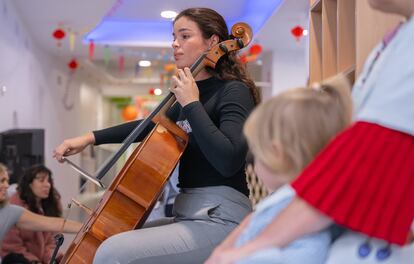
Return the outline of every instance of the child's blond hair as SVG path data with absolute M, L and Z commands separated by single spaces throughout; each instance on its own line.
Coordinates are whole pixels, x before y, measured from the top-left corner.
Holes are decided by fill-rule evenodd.
M 7 168 L 4 164 L 0 163 L 0 175 L 8 173 L 7 172 Z M 8 201 L 7 197 L 4 201 L 0 201 L 0 208 L 4 207 L 4 205 L 6 205 Z
M 350 124 L 352 116 L 352 103 L 350 93 L 350 86 L 348 80 L 342 76 L 338 76 L 323 83 L 308 87 L 298 88 L 286 91 L 259 105 L 252 113 L 246 122 L 244 128 L 244 132 L 253 155 L 272 171 L 288 176 L 290 181 L 305 168 L 334 136 Z

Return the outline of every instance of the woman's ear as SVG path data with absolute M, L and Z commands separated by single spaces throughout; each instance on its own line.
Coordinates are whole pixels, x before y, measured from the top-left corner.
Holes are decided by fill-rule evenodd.
M 209 44 L 210 48 L 211 48 L 217 44 L 219 43 L 219 37 L 215 34 L 214 34 L 210 37 L 209 42 Z

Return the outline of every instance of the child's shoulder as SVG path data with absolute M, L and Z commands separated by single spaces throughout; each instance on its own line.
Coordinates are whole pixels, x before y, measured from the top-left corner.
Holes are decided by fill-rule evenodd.
M 293 188 L 288 184 L 286 184 L 281 187 L 271 194 L 269 195 L 265 198 L 259 203 L 258 203 L 256 207 L 256 211 L 262 211 L 268 209 L 268 208 L 277 206 L 281 206 L 285 207 L 293 198 L 295 194 L 295 192 Z

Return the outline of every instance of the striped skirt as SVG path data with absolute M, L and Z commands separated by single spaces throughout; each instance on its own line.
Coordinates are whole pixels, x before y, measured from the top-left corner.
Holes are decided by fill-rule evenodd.
M 385 240 L 391 243 L 402 245 L 406 243 L 411 224 L 414 218 L 414 136 L 367 122 L 358 122 L 335 138 L 317 157 L 292 184 L 298 195 L 310 204 L 332 218 L 336 223 L 369 236 Z

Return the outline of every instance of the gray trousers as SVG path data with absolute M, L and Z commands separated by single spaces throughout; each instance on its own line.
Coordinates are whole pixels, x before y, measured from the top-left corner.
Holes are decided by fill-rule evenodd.
M 160 264 L 189 263 L 193 264 L 202 263 L 206 260 L 213 250 L 242 220 L 252 209 L 250 201 L 246 196 L 230 187 L 221 186 L 198 188 L 182 189 L 176 198 L 174 205 L 174 218 L 165 218 L 148 223 L 141 229 L 125 232 L 111 237 L 104 241 L 98 249 L 93 264 Z

